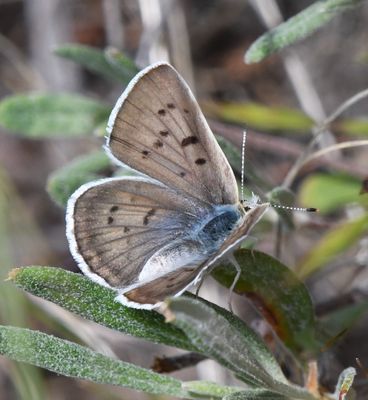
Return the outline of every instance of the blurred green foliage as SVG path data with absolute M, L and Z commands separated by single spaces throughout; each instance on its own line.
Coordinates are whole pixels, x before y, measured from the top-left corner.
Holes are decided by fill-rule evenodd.
M 90 99 L 78 95 L 66 94 L 24 94 L 11 96 L 1 101 L 0 106 L 0 124 L 8 130 L 30 138 L 46 138 L 59 136 L 64 137 L 72 136 L 90 135 L 99 123 L 106 120 L 110 112 L 110 108 Z
M 360 4 L 364 0 L 321 0 L 312 4 L 296 15 L 267 32 L 254 42 L 247 51 L 245 55 L 245 61 L 250 64 L 260 61 L 274 53 L 310 35 L 317 30 L 323 27 L 335 17 L 344 12 Z

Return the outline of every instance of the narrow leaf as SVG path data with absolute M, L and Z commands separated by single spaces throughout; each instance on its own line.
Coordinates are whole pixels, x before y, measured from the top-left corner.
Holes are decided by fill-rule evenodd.
M 230 325 L 225 317 L 203 302 L 198 301 L 187 297 L 177 297 L 169 300 L 166 315 L 169 321 L 184 331 L 195 347 L 197 347 L 202 353 L 215 360 L 235 373 L 238 378 L 259 387 L 267 388 L 278 393 L 288 395 L 290 394 L 297 399 L 314 399 L 311 395 L 302 388 L 286 383 L 286 379 L 279 380 L 269 374 L 260 363 L 252 344 L 256 340 L 254 334 L 246 335 L 242 332 L 238 331 L 234 326 Z
M 362 196 L 359 194 L 361 189 L 361 181 L 358 179 L 351 176 L 336 174 L 336 175 L 319 173 L 306 178 L 303 182 L 298 194 L 298 203 L 305 207 L 309 207 L 312 203 L 313 206 L 318 208 L 321 213 L 327 213 L 332 212 L 341 207 L 347 204 L 355 202 L 368 205 L 368 196 Z
M 193 398 L 182 388 L 182 384 L 179 380 L 152 372 L 143 368 L 124 362 L 113 359 L 71 342 L 38 332 L 20 328 L 0 326 L 0 354 L 17 361 L 24 362 L 70 377 L 88 380 L 98 383 L 117 385 L 154 394 L 162 394 L 187 398 Z
M 91 135 L 96 127 L 103 121 L 107 119 L 110 109 L 96 101 L 80 96 L 69 94 L 26 94 L 24 95 L 16 95 L 5 98 L 0 104 L 0 125 L 9 130 L 31 138 L 76 136 L 83 135 Z
M 362 0 L 326 0 L 322 1 L 317 1 L 293 17 L 263 35 L 252 44 L 245 54 L 245 62 L 249 64 L 261 61 L 262 60 L 273 53 L 282 49 L 310 35 L 318 29 L 322 27 L 335 17 L 348 9 L 352 8 L 362 2 Z
M 293 272 L 280 262 L 267 254 L 258 251 L 242 249 L 235 252 L 234 255 L 242 271 L 241 276 L 234 289 L 235 293 L 247 296 L 274 329 L 283 342 L 293 351 L 310 350 L 316 347 L 314 332 L 315 325 L 313 308 L 310 296 L 304 284 L 297 279 Z M 230 287 L 235 277 L 235 268 L 230 264 L 224 262 L 212 272 L 212 276 L 223 285 Z
M 366 214 L 361 217 L 353 221 L 346 222 L 341 224 L 337 227 L 332 229 L 324 235 L 305 257 L 304 259 L 297 269 L 298 276 L 303 279 L 325 266 L 334 259 L 357 242 L 362 236 L 368 232 L 368 214 Z
M 272 400 L 288 400 L 289 398 L 271 391 L 262 389 L 250 389 L 248 390 L 239 392 L 228 395 L 223 398 L 223 400 L 263 400 L 261 399 L 267 400 L 265 399 Z
M 204 397 L 210 393 L 212 394 L 213 398 L 220 398 L 223 400 L 259 400 L 263 399 L 274 400 L 287 400 L 286 397 L 270 391 L 262 389 L 249 389 L 245 390 L 239 387 L 228 387 L 220 386 L 212 382 L 202 381 L 193 381 L 191 382 L 183 382 L 183 388 L 185 389 L 191 394 Z
M 183 388 L 191 394 L 201 397 L 204 397 L 210 393 L 215 398 L 219 398 L 223 399 L 223 397 L 243 390 L 242 388 L 238 387 L 221 386 L 215 383 L 207 381 L 201 381 L 191 381 L 183 383 Z
M 138 70 L 133 61 L 130 60 L 121 53 L 116 50 L 109 49 L 105 52 L 95 48 L 78 44 L 67 44 L 56 49 L 55 52 L 58 56 L 69 59 L 83 66 L 89 70 L 113 81 L 119 81 L 125 84 L 129 82 L 138 71 Z
M 278 132 L 277 131 L 296 133 L 303 133 L 309 131 L 313 126 L 313 121 L 303 113 L 299 111 L 284 107 L 269 107 L 259 104 L 247 102 L 249 103 L 228 103 L 204 104 L 204 109 L 208 114 L 227 121 L 246 125 L 264 131 Z
M 75 190 L 84 183 L 102 178 L 111 166 L 111 161 L 103 150 L 99 150 L 92 153 L 77 158 L 65 166 L 55 171 L 49 176 L 47 184 L 47 190 L 53 200 L 62 207 L 65 207 L 68 199 Z
M 226 319 L 227 323 L 241 336 L 243 336 L 243 340 L 247 343 L 252 353 L 257 360 L 258 364 L 270 375 L 281 382 L 287 382 L 287 381 L 277 361 L 268 348 L 255 332 L 240 319 L 232 313 L 223 308 L 218 306 L 203 299 L 197 299 L 200 301 L 206 306 L 211 308 L 217 314 Z
M 181 331 L 173 326 L 165 323 L 163 317 L 156 312 L 136 309 L 125 307 L 115 301 L 116 291 L 100 286 L 82 275 L 69 272 L 60 268 L 46 267 L 27 267 L 13 270 L 9 277 L 16 285 L 30 293 L 50 301 L 82 317 L 118 331 L 150 341 L 193 351 L 197 351 Z
M 123 80 L 125 77 L 125 83 L 129 83 L 129 82 L 139 71 L 139 70 L 133 60 L 126 56 L 115 48 L 110 47 L 105 50 L 105 58 L 113 68 L 120 73 Z

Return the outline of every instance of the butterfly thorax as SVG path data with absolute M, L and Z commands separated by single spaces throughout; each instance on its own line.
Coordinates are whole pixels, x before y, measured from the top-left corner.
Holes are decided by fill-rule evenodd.
M 201 242 L 208 245 L 210 251 L 214 248 L 218 248 L 221 244 L 237 226 L 238 226 L 242 219 L 242 209 L 232 205 L 230 206 L 222 206 L 216 209 L 213 214 L 210 218 L 201 228 L 198 232 L 198 237 Z

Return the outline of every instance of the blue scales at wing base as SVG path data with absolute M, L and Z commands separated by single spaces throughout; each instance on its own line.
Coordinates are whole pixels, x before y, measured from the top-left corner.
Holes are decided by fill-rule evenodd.
M 213 214 L 209 220 L 205 223 L 197 233 L 199 241 L 208 246 L 207 251 L 216 250 L 221 244 L 229 235 L 239 224 L 242 218 L 242 214 L 240 209 L 235 206 L 222 206 L 215 209 Z

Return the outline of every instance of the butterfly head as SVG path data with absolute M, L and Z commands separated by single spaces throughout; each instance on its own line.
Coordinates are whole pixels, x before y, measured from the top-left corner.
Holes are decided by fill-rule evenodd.
M 240 198 L 240 202 L 245 211 L 248 211 L 256 207 L 261 204 L 259 196 L 252 192 L 252 194 L 250 198 L 246 199 L 242 198 L 241 200 Z

